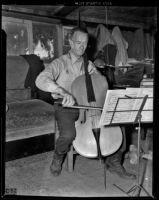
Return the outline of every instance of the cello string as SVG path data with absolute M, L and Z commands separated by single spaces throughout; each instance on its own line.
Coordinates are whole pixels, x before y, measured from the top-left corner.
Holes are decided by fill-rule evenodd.
M 91 115 L 89 115 L 93 117 L 92 124 L 93 128 L 98 128 L 99 126 L 100 116 L 101 114 L 99 110 L 101 109 L 97 110 L 99 109 L 94 109 L 91 111 Z M 94 108 L 97 107 L 96 102 L 91 102 L 91 106 Z

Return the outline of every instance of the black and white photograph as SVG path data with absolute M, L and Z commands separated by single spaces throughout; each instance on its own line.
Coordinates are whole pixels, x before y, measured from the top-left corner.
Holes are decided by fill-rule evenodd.
M 40 198 L 57 197 L 75 198 L 80 197 L 94 198 L 121 197 L 146 197 L 155 198 L 157 191 L 155 182 L 157 157 L 154 149 L 158 137 L 154 114 L 154 96 L 155 83 L 157 47 L 157 4 L 138 6 L 139 5 L 115 5 L 110 1 L 105 3 L 95 2 L 76 2 L 72 5 L 61 4 L 51 5 L 36 4 L 31 5 L 11 4 L 2 4 L 1 19 L 2 23 L 1 30 L 1 52 L 1 60 L 4 79 L 3 106 L 2 126 L 3 130 L 1 135 L 2 149 L 2 189 L 1 196 L 6 199 L 20 197 Z
M 63 28 L 63 45 L 65 46 L 69 46 L 69 37 L 71 30 L 73 27 L 69 27 L 65 26 Z

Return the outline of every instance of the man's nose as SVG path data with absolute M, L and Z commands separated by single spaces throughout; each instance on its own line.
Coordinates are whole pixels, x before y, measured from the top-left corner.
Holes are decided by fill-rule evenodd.
M 80 48 L 83 49 L 84 49 L 84 45 L 81 45 Z
M 87 47 L 86 46 L 85 44 L 81 44 L 80 48 L 83 50 Z

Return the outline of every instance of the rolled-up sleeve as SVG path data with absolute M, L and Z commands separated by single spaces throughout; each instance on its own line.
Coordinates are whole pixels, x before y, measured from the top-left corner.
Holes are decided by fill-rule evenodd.
M 60 87 L 59 86 L 56 82 L 56 80 L 60 73 L 60 67 L 57 60 L 55 60 L 47 66 L 37 77 L 35 81 L 36 86 L 40 89 L 44 91 L 54 93 L 52 92 L 58 91 L 56 90 Z

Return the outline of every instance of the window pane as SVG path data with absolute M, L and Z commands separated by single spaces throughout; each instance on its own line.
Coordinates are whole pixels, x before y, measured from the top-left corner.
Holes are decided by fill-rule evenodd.
M 27 54 L 29 53 L 28 46 L 28 35 L 27 26 L 26 24 L 10 22 L 7 22 L 5 25 L 5 29 L 7 36 L 7 55 L 16 55 Z

